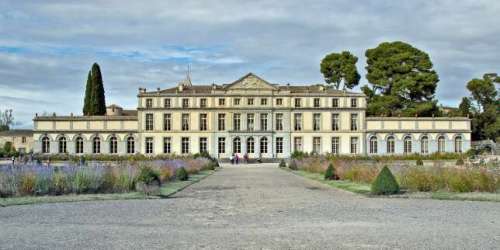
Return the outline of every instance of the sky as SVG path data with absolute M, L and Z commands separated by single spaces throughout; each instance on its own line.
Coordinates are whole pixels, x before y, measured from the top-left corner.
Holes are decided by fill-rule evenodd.
M 301 0 L 279 1 L 176 0 L 140 1 L 117 0 L 95 1 L 19 1 L 1 0 L 0 5 L 0 110 L 13 109 L 17 128 L 31 128 L 34 113 L 81 114 L 87 73 L 94 62 L 99 63 L 103 76 L 107 104 L 117 104 L 130 110 L 137 106 L 138 87 L 150 89 L 173 87 L 184 78 L 189 64 L 194 84 L 229 83 L 251 71 L 272 83 L 305 85 L 325 82 L 318 67 L 324 55 L 333 52 L 349 51 L 359 58 L 357 66 L 362 78 L 359 86 L 367 84 L 365 51 L 383 42 L 404 41 L 429 54 L 440 79 L 436 94 L 439 104 L 456 107 L 462 97 L 468 95 L 465 85 L 470 79 L 482 77 L 483 73 L 500 72 L 500 1 L 494 0 L 431 1 L 427 0 L 356 0 L 305 1 Z

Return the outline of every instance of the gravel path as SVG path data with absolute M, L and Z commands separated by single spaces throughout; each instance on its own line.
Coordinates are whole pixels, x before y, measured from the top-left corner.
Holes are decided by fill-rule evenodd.
M 500 249 L 500 203 L 455 201 L 366 198 L 330 188 L 279 169 L 274 165 L 263 165 L 257 166 L 226 166 L 220 171 L 178 193 L 172 199 L 87 202 L 35 205 L 0 208 L 0 249 L 77 249 L 81 248 L 118 249 L 128 248 L 139 249 L 161 248 L 176 249 L 353 249 L 364 248 L 385 249 L 389 248 L 412 249 Z

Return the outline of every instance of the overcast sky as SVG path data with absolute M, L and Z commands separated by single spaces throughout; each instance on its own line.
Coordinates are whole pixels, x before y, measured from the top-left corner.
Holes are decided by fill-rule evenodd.
M 0 109 L 13 108 L 18 127 L 32 127 L 31 120 L 35 113 L 54 112 L 58 114 L 81 113 L 87 73 L 93 62 L 99 62 L 103 74 L 107 105 L 115 103 L 126 108 L 135 108 L 137 89 L 142 86 L 151 89 L 172 87 L 185 76 L 187 65 L 191 65 L 193 83 L 230 83 L 250 71 L 273 83 L 309 84 L 324 82 L 318 66 L 326 53 L 348 50 L 359 57 L 358 68 L 362 77 L 360 85 L 366 84 L 364 51 L 386 41 L 405 41 L 429 54 L 440 77 L 436 97 L 442 105 L 457 105 L 462 96 L 467 95 L 466 82 L 487 72 L 500 72 L 500 1 L 445 1 L 410 0 L 374 1 L 305 1 L 301 0 L 285 1 L 227 1 L 158 0 L 143 4 L 138 1 L 16 1 L 2 0 L 0 4 Z

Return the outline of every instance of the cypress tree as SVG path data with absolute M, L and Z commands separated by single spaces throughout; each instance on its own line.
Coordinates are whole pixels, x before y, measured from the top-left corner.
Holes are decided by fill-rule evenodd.
M 92 84 L 91 77 L 91 73 L 89 70 L 86 86 L 84 101 L 83 114 L 83 115 L 87 116 L 91 114 L 92 113 L 91 106 L 91 102 Z
M 92 96 L 91 100 L 93 109 L 92 115 L 106 115 L 105 93 L 103 85 L 103 82 L 99 65 L 95 62 L 92 67 L 91 80 L 92 78 Z

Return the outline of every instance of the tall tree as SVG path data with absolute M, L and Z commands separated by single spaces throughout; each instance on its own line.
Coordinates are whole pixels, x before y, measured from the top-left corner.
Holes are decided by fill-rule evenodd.
M 497 74 L 489 73 L 491 74 L 484 74 L 482 79 L 476 79 L 478 78 L 473 79 L 467 83 L 467 88 L 471 93 L 472 97 L 476 102 L 477 107 L 480 111 L 484 111 L 488 106 L 494 104 L 496 100 L 497 94 L 494 83 L 500 83 L 500 77 L 497 76 Z
M 95 62 L 92 66 L 91 71 L 89 71 L 87 81 L 85 94 L 83 111 L 84 115 L 88 116 L 97 115 L 105 115 L 106 113 L 105 94 L 102 77 L 99 65 Z
M 329 84 L 333 84 L 336 89 L 340 89 L 341 83 L 343 83 L 345 88 L 351 89 L 359 84 L 360 76 L 357 70 L 356 65 L 358 58 L 347 51 L 344 51 L 340 53 L 333 53 L 326 55 L 321 62 L 320 67 L 321 72 L 324 76 L 325 82 Z
M 466 97 L 463 97 L 461 103 L 459 104 L 458 111 L 458 115 L 463 116 L 470 116 L 472 112 L 472 109 L 470 99 Z
M 91 71 L 89 71 L 88 74 L 86 86 L 84 101 L 83 114 L 86 116 L 91 115 L 93 112 L 91 105 L 92 101 L 91 102 L 92 92 L 92 88 Z
M 95 62 L 92 67 L 92 73 L 91 75 L 93 88 L 92 89 L 92 104 L 94 112 L 94 115 L 105 115 L 106 113 L 105 94 L 102 77 L 99 65 Z
M 9 130 L 11 125 L 13 124 L 14 118 L 12 114 L 12 109 L 8 109 L 4 111 L 1 111 L 0 109 L 0 131 L 2 131 Z
M 367 58 L 367 64 L 366 68 L 367 72 L 366 78 L 370 82 L 371 86 L 362 87 L 365 94 L 370 93 L 367 113 L 370 115 L 382 115 L 393 116 L 398 115 L 411 116 L 415 115 L 428 116 L 439 114 L 439 110 L 434 95 L 439 79 L 438 75 L 433 69 L 433 65 L 428 54 L 404 42 L 397 41 L 395 42 L 385 42 L 380 44 L 375 48 L 367 50 L 365 54 Z

